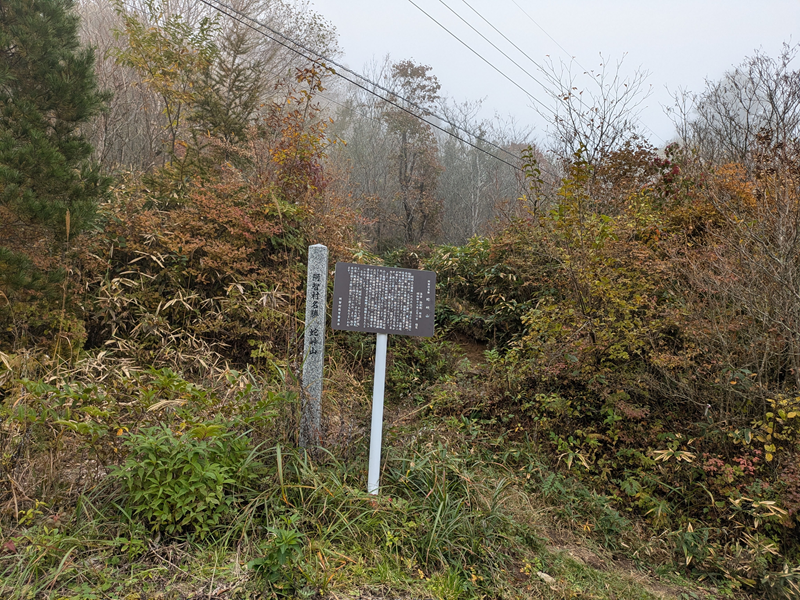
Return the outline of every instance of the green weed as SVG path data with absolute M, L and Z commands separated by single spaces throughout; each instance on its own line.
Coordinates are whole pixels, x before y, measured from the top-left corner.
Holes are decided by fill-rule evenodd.
M 112 471 L 112 475 L 119 479 L 127 493 L 126 507 L 130 509 L 134 518 L 142 519 L 152 530 L 172 535 L 191 532 L 202 539 L 218 526 L 237 501 L 237 493 L 253 484 L 258 475 L 258 463 L 253 460 L 253 451 L 247 438 L 226 430 L 224 425 L 212 422 L 198 425 L 186 432 L 176 433 L 166 426 L 146 428 L 128 438 L 124 444 L 130 452 L 124 464 Z

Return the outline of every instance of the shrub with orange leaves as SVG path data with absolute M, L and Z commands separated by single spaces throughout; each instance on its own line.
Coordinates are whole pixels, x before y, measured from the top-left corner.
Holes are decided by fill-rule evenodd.
M 240 364 L 272 353 L 294 355 L 296 346 L 307 244 L 333 240 L 339 255 L 345 254 L 356 219 L 345 202 L 327 194 L 323 158 L 327 146 L 326 125 L 314 103 L 314 93 L 321 88 L 320 73 L 313 69 L 299 70 L 295 83 L 279 90 L 284 98 L 266 105 L 243 146 L 235 147 L 210 138 L 192 149 L 198 158 L 194 173 L 176 186 L 169 183 L 178 173 L 168 165 L 140 180 L 132 178 L 116 187 L 114 199 L 103 208 L 107 226 L 101 235 L 89 240 L 84 259 L 85 302 L 90 345 L 114 343 L 129 350 L 136 347 L 147 363 L 161 357 L 170 340 L 188 344 L 208 343 L 224 356 Z
M 616 502 L 652 521 L 654 528 L 678 531 L 688 520 L 708 528 L 707 545 L 717 553 L 700 567 L 753 584 L 797 553 L 795 514 L 797 485 L 779 480 L 782 473 L 795 477 L 790 465 L 797 455 L 796 438 L 787 432 L 797 404 L 773 410 L 770 399 L 795 397 L 800 385 L 800 278 L 800 207 L 798 203 L 797 152 L 767 143 L 751 171 L 734 164 L 711 169 L 674 147 L 664 155 L 619 152 L 609 159 L 615 164 L 586 165 L 577 159 L 561 186 L 555 210 L 516 223 L 489 239 L 475 240 L 463 248 L 441 248 L 427 263 L 439 272 L 443 321 L 461 333 L 498 343 L 488 357 L 492 375 L 482 394 L 464 395 L 460 406 L 440 408 L 520 427 L 503 434 L 533 439 L 552 456 L 554 464 L 590 481 Z M 736 562 L 734 551 L 756 529 L 775 546 L 774 560 Z

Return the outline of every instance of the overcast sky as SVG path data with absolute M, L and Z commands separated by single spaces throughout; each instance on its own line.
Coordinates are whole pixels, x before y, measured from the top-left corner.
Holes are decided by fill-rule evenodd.
M 661 105 L 670 104 L 669 89 L 703 90 L 705 79 L 715 79 L 758 49 L 777 57 L 783 42 L 800 42 L 800 0 L 675 0 L 659 2 L 642 0 L 412 0 L 536 98 L 546 99 L 540 87 L 445 7 L 445 3 L 536 77 L 536 67 L 471 10 L 466 2 L 539 64 L 548 57 L 576 62 L 587 69 L 597 69 L 603 56 L 611 64 L 623 59 L 623 71 L 630 75 L 638 69 L 650 72 L 647 82 L 653 88 L 641 118 L 651 142 L 660 146 L 673 135 L 672 126 Z M 536 137 L 543 138 L 546 124 L 531 108 L 533 101 L 469 50 L 407 0 L 312 0 L 311 7 L 329 20 L 338 30 L 340 47 L 345 51 L 340 61 L 359 72 L 367 62 L 389 55 L 395 60 L 409 59 L 432 66 L 445 94 L 458 101 L 484 99 L 484 116 L 496 113 L 536 127 Z M 800 57 L 792 64 L 800 69 Z

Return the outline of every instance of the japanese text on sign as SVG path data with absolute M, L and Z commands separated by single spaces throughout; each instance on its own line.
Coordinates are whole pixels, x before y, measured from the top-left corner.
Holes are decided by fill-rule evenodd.
M 433 335 L 435 298 L 435 272 L 344 263 L 337 263 L 334 284 L 334 293 L 332 327 L 341 330 L 383 333 L 429 337 Z

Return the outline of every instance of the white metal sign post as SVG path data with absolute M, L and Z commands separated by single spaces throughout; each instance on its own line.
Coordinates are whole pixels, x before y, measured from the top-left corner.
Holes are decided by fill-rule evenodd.
M 379 486 L 382 441 L 383 408 L 385 383 L 386 360 L 388 340 L 388 334 L 378 332 L 376 342 L 375 368 L 373 388 L 373 397 L 371 421 L 371 429 L 368 478 L 368 493 L 373 494 L 378 494 Z
M 379 491 L 383 411 L 388 334 L 430 337 L 434 334 L 435 272 L 344 263 L 336 263 L 332 312 L 332 328 L 336 330 L 371 332 L 377 333 L 368 478 L 368 493 L 377 495 Z

